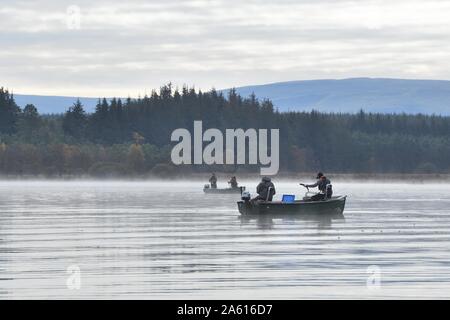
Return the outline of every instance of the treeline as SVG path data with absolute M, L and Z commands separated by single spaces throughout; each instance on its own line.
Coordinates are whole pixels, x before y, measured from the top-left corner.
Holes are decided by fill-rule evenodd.
M 93 114 L 87 114 L 79 100 L 62 115 L 40 115 L 32 104 L 21 109 L 16 105 L 13 95 L 4 89 L 0 88 L 0 174 L 23 175 L 27 174 L 64 175 L 139 175 L 152 174 L 164 176 L 195 171 L 257 171 L 256 167 L 210 166 L 176 167 L 170 163 L 171 133 L 176 128 L 192 128 L 194 120 L 202 120 L 204 128 L 217 128 L 223 130 L 227 128 L 280 128 L 280 152 L 281 170 L 296 172 L 314 171 L 320 169 L 329 172 L 356 173 L 450 173 L 450 118 L 440 116 L 393 114 L 373 114 L 362 112 L 355 114 L 325 114 L 314 111 L 302 112 L 278 113 L 269 100 L 259 101 L 254 95 L 247 98 L 242 97 L 231 89 L 226 96 L 216 91 L 198 92 L 192 88 L 173 89 L 169 83 L 145 97 L 137 99 L 100 99 Z

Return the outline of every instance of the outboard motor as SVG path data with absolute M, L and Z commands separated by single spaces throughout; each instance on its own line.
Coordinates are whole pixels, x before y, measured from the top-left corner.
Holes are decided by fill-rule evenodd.
M 251 197 L 250 192 L 246 191 L 244 191 L 243 193 L 242 191 L 241 199 L 246 202 L 249 201 L 250 201 Z
M 327 184 L 326 187 L 325 195 L 325 199 L 330 198 L 331 198 L 333 193 L 332 189 L 332 185 L 331 184 Z
M 204 187 L 204 189 L 209 189 L 210 187 L 210 185 L 209 184 L 205 184 Z

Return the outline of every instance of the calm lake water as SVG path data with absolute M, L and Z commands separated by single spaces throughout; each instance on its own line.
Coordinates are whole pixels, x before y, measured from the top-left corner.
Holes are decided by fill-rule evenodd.
M 450 184 L 403 184 L 334 182 L 335 194 L 348 194 L 345 219 L 295 218 L 242 220 L 235 205 L 240 195 L 203 195 L 201 182 L 98 182 L 0 182 L 0 298 L 150 298 L 154 299 L 237 298 L 299 299 L 304 298 L 450 298 Z M 295 183 L 276 182 L 278 197 L 283 193 L 302 195 L 304 191 Z M 253 192 L 256 185 L 254 181 L 244 183 Z

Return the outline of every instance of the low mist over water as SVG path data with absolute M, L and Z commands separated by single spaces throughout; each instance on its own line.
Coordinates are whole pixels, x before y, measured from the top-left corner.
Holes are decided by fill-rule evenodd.
M 36 182 L 2 181 L 0 185 L 0 298 L 277 298 L 367 298 L 371 297 L 398 298 L 450 298 L 450 188 L 448 184 L 333 182 L 335 194 L 348 195 L 344 220 L 322 217 L 242 218 L 235 205 L 240 195 L 204 195 L 202 182 L 114 182 L 108 181 L 86 182 Z M 304 195 L 304 190 L 295 182 L 275 182 L 278 200 L 284 194 Z M 253 194 L 257 183 L 241 181 Z

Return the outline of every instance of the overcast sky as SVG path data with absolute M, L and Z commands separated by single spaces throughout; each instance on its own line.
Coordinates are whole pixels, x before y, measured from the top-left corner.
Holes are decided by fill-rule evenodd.
M 325 78 L 376 77 L 450 79 L 450 1 L 384 0 L 341 1 L 331 0 L 280 0 L 270 3 L 266 0 L 149 0 L 88 0 L 68 1 L 58 0 L 18 1 L 0 0 L 0 86 L 5 86 L 17 93 L 92 96 L 137 96 L 170 81 L 176 85 L 188 84 L 204 89 L 229 87 L 282 81 Z

